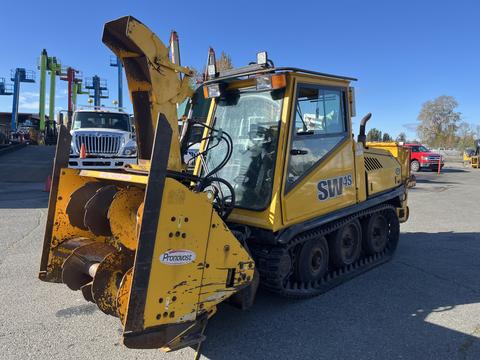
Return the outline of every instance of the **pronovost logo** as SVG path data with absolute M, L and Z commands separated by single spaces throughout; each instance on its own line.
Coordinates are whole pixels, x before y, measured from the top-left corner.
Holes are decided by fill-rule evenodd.
M 176 250 L 169 250 L 165 252 L 160 255 L 160 262 L 167 265 L 183 265 L 191 263 L 195 260 L 196 254 L 190 250 L 178 249 Z

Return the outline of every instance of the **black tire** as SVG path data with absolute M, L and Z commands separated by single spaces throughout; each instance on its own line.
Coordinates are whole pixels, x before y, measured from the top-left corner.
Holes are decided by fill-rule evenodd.
M 411 171 L 414 172 L 419 172 L 420 170 L 420 164 L 417 160 L 412 160 L 414 161 L 411 161 L 410 165 L 411 167 Z
M 391 209 L 383 213 L 386 218 L 388 223 L 388 235 L 387 252 L 393 255 L 398 245 L 400 234 L 400 225 L 398 216 L 395 210 Z
M 380 213 L 374 214 L 366 219 L 363 224 L 363 246 L 364 250 L 367 255 L 371 255 L 382 252 L 385 248 L 388 242 L 389 228 L 389 222 L 385 216 Z
M 333 233 L 330 239 L 329 244 L 330 259 L 332 264 L 336 267 L 348 266 L 358 260 L 361 254 L 362 244 L 362 229 L 358 220 L 353 220 L 342 227 Z
M 329 255 L 329 250 L 327 242 L 323 236 L 321 238 L 309 240 L 303 244 L 299 250 L 296 263 L 295 276 L 299 281 L 306 282 L 318 281 L 324 276 L 328 269 Z

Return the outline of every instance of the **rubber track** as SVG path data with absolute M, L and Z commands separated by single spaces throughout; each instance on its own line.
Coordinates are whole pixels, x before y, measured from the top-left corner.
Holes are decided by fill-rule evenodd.
M 259 247 L 252 244 L 251 250 L 261 276 L 260 285 L 267 289 L 281 296 L 289 298 L 301 299 L 313 297 L 325 292 L 345 282 L 350 279 L 390 260 L 397 247 L 399 235 L 399 225 L 394 206 L 387 204 L 383 204 L 378 206 L 368 209 L 309 231 L 300 234 L 290 240 L 287 244 L 270 246 L 265 246 Z M 327 235 L 335 231 L 354 219 L 361 219 L 376 213 L 388 213 L 393 214 L 389 211 L 393 211 L 397 220 L 392 223 L 393 225 L 391 229 L 387 246 L 382 252 L 369 256 L 364 256 L 354 263 L 348 266 L 339 269 L 331 270 L 321 279 L 316 282 L 302 282 L 283 279 L 280 274 L 279 267 L 280 261 L 283 256 L 296 246 L 309 240 Z

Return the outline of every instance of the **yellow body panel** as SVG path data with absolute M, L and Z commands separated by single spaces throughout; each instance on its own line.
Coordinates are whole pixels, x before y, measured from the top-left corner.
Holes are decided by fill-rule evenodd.
M 199 293 L 201 288 L 203 270 L 212 213 L 212 208 L 205 194 L 196 195 L 189 194 L 184 186 L 171 179 L 166 179 L 163 201 L 157 231 L 157 236 L 150 275 L 145 312 L 145 328 L 174 321 L 175 322 L 195 319 L 197 311 Z M 195 260 L 189 264 L 181 265 L 170 265 L 162 263 L 162 254 L 177 249 L 187 250 L 195 253 Z M 176 301 L 171 300 L 175 295 Z M 160 303 L 159 299 L 164 299 Z
M 387 151 L 395 157 L 401 165 L 402 179 L 405 183 L 410 177 L 410 149 L 401 145 L 397 142 L 367 142 L 367 147 L 370 148 L 382 149 Z
M 135 184 L 146 185 L 148 181 L 148 175 L 143 175 L 124 173 L 94 170 L 80 170 L 79 174 L 81 177 L 97 179 L 118 181 Z
M 254 264 L 249 255 L 214 211 L 206 193 L 194 193 L 174 179 L 166 178 L 165 185 L 148 286 L 144 315 L 144 329 L 164 324 L 175 323 L 195 320 L 199 313 L 214 311 L 214 306 L 237 291 L 241 287 L 247 285 L 253 276 Z M 193 260 L 180 264 L 169 262 L 177 253 L 187 257 L 191 255 Z M 229 270 L 237 274 L 231 287 L 226 286 Z M 136 264 L 133 275 L 135 276 Z
M 390 155 L 388 151 L 381 149 L 370 148 L 364 152 L 365 163 L 367 178 L 367 192 L 369 196 L 377 194 L 401 185 L 402 181 L 401 166 L 398 160 Z
M 178 139 L 177 111 L 176 104 L 182 102 L 187 96 L 191 96 L 193 92 L 190 86 L 190 78 L 193 72 L 187 68 L 175 65 L 169 59 L 169 50 L 154 33 L 139 21 L 132 17 L 124 17 L 106 24 L 103 37 L 103 41 L 121 60 L 126 70 L 126 77 L 135 113 L 135 120 L 139 145 L 139 159 L 149 159 L 153 142 L 153 136 L 159 113 L 163 114 L 169 122 L 174 138 Z M 179 141 L 171 141 L 168 169 L 179 171 L 183 169 L 180 153 Z M 182 82 L 179 77 L 179 71 L 185 75 Z
M 290 191 L 283 196 L 284 221 L 287 226 L 309 220 L 315 217 L 321 216 L 342 208 L 355 204 L 357 200 L 356 194 L 354 157 L 352 149 L 352 140 L 347 138 L 343 143 L 326 158 L 324 159 L 302 180 Z M 350 178 L 351 182 L 344 184 L 342 193 L 331 197 L 323 201 L 320 200 L 318 187 L 321 181 L 326 181 L 325 187 L 332 186 L 327 182 L 331 179 L 336 179 L 345 176 Z
M 478 156 L 472 156 L 471 159 L 471 164 L 472 168 L 480 168 L 480 156 L 476 155 Z
M 367 191 L 365 171 L 365 167 L 364 152 L 363 144 L 361 143 L 354 142 L 355 164 L 355 179 L 357 195 L 357 202 L 361 202 L 367 200 Z

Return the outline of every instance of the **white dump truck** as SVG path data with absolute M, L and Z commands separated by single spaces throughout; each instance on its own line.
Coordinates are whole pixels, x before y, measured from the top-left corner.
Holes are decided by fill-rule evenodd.
M 73 115 L 71 133 L 72 137 L 69 163 L 69 167 L 73 168 L 88 169 L 108 169 L 121 168 L 128 164 L 133 164 L 137 163 L 137 150 L 134 132 L 131 123 L 129 115 L 123 112 L 100 109 L 76 110 Z

